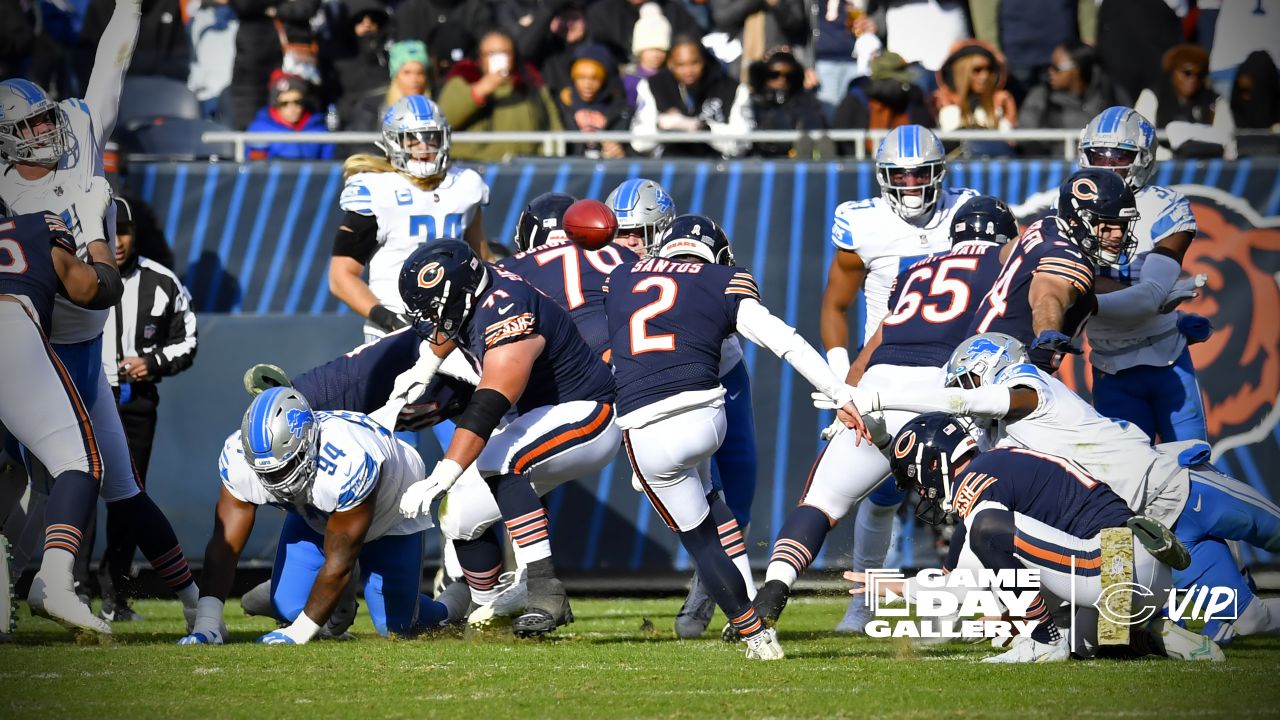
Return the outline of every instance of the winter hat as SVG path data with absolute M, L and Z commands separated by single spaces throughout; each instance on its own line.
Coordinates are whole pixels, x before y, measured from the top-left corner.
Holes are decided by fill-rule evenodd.
M 279 70 L 275 70 L 270 77 L 270 96 L 272 105 L 276 105 L 280 96 L 291 91 L 300 92 L 305 99 L 311 89 L 309 83 L 300 77 L 283 73 Z
M 639 8 L 639 18 L 634 26 L 631 47 L 633 55 L 638 56 L 642 50 L 654 48 L 666 51 L 670 51 L 672 29 L 670 23 L 662 12 L 661 8 L 656 2 L 647 2 Z
M 430 68 L 426 45 L 421 40 L 402 40 L 391 45 L 389 52 L 389 62 L 390 76 L 394 77 L 405 63 L 412 62 L 420 63 L 424 68 Z
M 594 43 L 586 43 L 575 50 L 573 54 L 573 61 L 571 65 L 571 76 L 579 69 L 580 64 L 596 68 L 596 73 L 604 80 L 616 73 L 616 67 L 613 57 L 607 47 Z
M 909 69 L 908 64 L 902 56 L 893 52 L 885 52 L 876 56 L 870 63 L 870 75 L 873 80 L 890 80 L 905 83 L 911 83 L 914 79 L 914 73 Z

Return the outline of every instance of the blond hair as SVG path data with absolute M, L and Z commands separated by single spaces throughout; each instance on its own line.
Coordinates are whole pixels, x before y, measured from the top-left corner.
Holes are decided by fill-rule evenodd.
M 443 175 L 426 178 L 420 178 L 401 172 L 384 156 L 363 153 L 350 156 L 344 163 L 342 168 L 344 180 L 361 173 L 398 173 L 420 189 L 426 191 L 434 189 L 439 183 Z
M 997 129 L 999 119 L 996 113 L 995 101 L 997 65 L 994 59 L 982 54 L 974 54 L 959 58 L 953 63 L 954 83 L 962 119 L 962 128 L 978 128 L 985 127 L 989 129 Z M 984 112 L 985 117 L 980 120 L 976 117 L 970 103 L 972 67 L 981 61 L 989 64 L 992 81 L 986 92 L 977 97 L 978 104 Z

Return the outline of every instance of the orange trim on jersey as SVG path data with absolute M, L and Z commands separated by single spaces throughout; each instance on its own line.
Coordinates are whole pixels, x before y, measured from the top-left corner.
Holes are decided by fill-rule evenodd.
M 591 436 L 612 417 L 612 405 L 604 403 L 598 413 L 589 423 L 584 426 L 568 430 L 544 442 L 540 445 L 522 454 L 513 465 L 513 473 L 520 474 L 525 472 L 529 466 L 553 453 L 560 447 L 573 442 L 581 438 Z
M 1071 556 L 1043 549 L 1035 546 L 1015 534 L 1014 541 L 1015 549 L 1032 557 L 1054 563 L 1063 566 L 1071 566 L 1073 557 L 1075 558 L 1075 567 L 1080 570 L 1087 570 L 1100 569 L 1102 562 L 1102 555 L 1091 559 L 1078 556 Z

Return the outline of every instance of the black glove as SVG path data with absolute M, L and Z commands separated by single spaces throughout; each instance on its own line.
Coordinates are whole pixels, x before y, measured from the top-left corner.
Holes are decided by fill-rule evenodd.
M 1049 373 L 1055 373 L 1067 353 L 1079 355 L 1083 352 L 1071 344 L 1071 338 L 1060 332 L 1047 329 L 1034 339 L 1028 351 L 1029 358 L 1033 364 Z
M 408 320 L 402 315 L 393 311 L 381 304 L 377 304 L 371 308 L 368 318 L 373 324 L 385 332 L 389 333 L 410 326 Z

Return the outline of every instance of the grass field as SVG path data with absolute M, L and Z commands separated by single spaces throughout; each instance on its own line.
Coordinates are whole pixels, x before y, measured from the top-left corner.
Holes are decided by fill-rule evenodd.
M 680 599 L 578 599 L 574 604 L 578 622 L 541 641 L 517 641 L 502 629 L 395 642 L 378 638 L 364 615 L 355 627 L 358 641 L 290 647 L 258 647 L 250 642 L 272 626 L 266 621 L 242 617 L 236 602 L 228 604 L 232 645 L 221 647 L 179 647 L 173 644 L 183 627 L 176 602 L 139 602 L 146 622 L 116 625 L 116 635 L 105 644 L 81 644 L 55 625 L 28 616 L 24 607 L 17 644 L 0 645 L 0 718 L 72 717 L 147 720 L 176 717 L 312 718 L 699 717 L 886 717 L 1065 718 L 1135 716 L 1175 719 L 1191 717 L 1280 717 L 1280 637 L 1244 640 L 1227 647 L 1228 663 L 1186 663 L 1164 660 L 1075 662 L 1042 666 L 991 666 L 974 662 L 989 652 L 980 646 L 954 644 L 917 649 L 899 642 L 835 637 L 827 632 L 843 610 L 842 597 L 799 598 L 788 608 L 781 634 L 788 658 L 774 663 L 747 662 L 739 648 L 723 644 L 714 631 L 699 641 L 676 641 L 671 627 Z

